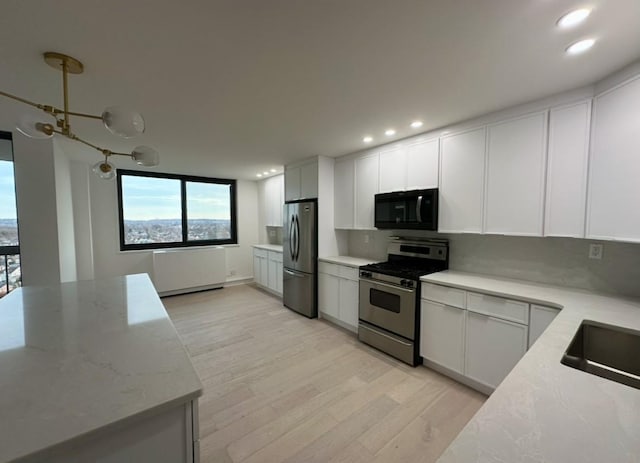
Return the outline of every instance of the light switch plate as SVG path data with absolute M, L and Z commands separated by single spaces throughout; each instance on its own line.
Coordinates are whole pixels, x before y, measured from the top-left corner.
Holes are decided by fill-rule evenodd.
M 595 259 L 599 260 L 602 259 L 603 253 L 603 244 L 597 244 L 591 243 L 593 244 L 590 244 L 588 257 L 591 259 Z

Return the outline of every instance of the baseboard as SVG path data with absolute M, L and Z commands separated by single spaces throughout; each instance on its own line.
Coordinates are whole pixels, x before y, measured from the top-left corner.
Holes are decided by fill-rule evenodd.
M 253 277 L 239 277 L 235 278 L 231 278 L 227 279 L 224 283 L 224 287 L 227 287 L 241 285 L 250 283 L 254 281 Z

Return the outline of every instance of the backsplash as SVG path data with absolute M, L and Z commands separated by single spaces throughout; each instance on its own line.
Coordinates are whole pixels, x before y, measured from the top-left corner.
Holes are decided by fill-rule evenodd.
M 450 240 L 450 258 L 449 269 L 491 275 L 583 289 L 629 297 L 640 297 L 640 245 L 636 244 L 594 241 L 582 239 L 521 237 L 482 235 L 465 235 L 407 231 L 349 231 L 349 256 L 382 260 L 386 258 L 387 237 L 394 235 L 446 238 Z M 588 259 L 589 245 L 595 242 L 602 243 L 604 247 L 602 260 Z

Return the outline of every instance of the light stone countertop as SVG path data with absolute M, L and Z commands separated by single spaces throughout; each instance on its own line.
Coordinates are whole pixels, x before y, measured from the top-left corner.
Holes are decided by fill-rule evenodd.
M 355 257 L 347 256 L 332 256 L 326 257 L 319 258 L 319 262 L 324 262 L 342 265 L 352 267 L 359 267 L 363 265 L 367 265 L 373 263 L 379 262 L 378 260 L 374 260 Z
M 110 430 L 148 414 L 178 406 L 201 395 L 202 386 L 188 355 L 147 274 L 139 274 L 98 280 L 19 288 L 0 300 L 0 462 L 7 462 L 61 445 Z
M 422 281 L 563 308 L 556 318 L 495 391 L 439 459 L 438 463 L 528 462 L 569 463 L 640 462 L 640 390 L 633 388 L 562 365 L 560 360 L 582 321 L 586 319 L 640 330 L 640 301 L 624 299 L 577 290 L 451 271 L 446 271 L 422 277 Z
M 257 245 L 253 245 L 254 248 L 262 249 L 270 251 L 278 252 L 282 253 L 283 251 L 283 246 L 281 245 L 263 244 L 259 244 Z

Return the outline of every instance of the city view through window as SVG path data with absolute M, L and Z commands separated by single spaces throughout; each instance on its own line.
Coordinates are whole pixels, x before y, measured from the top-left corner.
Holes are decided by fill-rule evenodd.
M 232 219 L 232 210 L 233 198 L 232 183 L 217 183 L 192 181 L 184 178 L 156 177 L 121 174 L 121 189 L 123 237 L 123 246 L 152 247 L 156 244 L 198 244 L 204 242 L 228 242 L 234 239 Z M 183 221 L 183 203 L 186 208 Z M 181 200 L 184 189 L 185 201 Z
M 0 298 L 21 285 L 21 273 L 19 249 L 14 172 L 11 151 L 11 141 L 6 139 L 0 139 L 0 255 Z

